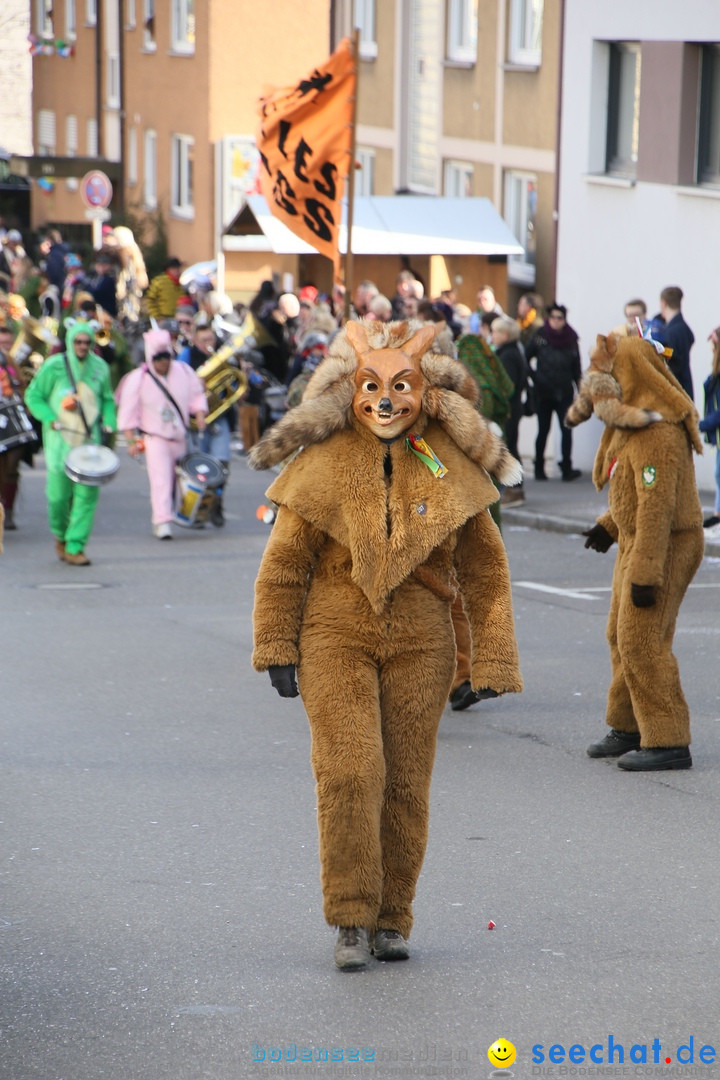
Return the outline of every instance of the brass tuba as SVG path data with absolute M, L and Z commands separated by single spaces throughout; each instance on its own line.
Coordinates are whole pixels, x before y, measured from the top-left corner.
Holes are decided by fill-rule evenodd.
M 48 318 L 37 320 L 26 314 L 21 320 L 21 326 L 9 351 L 10 358 L 20 367 L 30 374 L 37 370 L 49 349 L 58 343 L 57 331 L 58 327 L 56 320 Z
M 205 385 L 209 411 L 205 422 L 210 424 L 234 404 L 245 394 L 248 384 L 247 378 L 241 369 L 230 362 L 237 352 L 245 346 L 247 334 L 242 331 L 238 332 L 212 356 L 197 369 L 196 373 Z

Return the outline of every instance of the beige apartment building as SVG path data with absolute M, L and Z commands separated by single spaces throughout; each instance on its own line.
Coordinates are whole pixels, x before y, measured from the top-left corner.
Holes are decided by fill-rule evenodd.
M 357 26 L 360 38 L 356 187 L 357 197 L 415 194 L 443 198 L 443 211 L 463 221 L 462 198 L 489 198 L 523 248 L 521 253 L 486 256 L 414 254 L 410 262 L 435 291 L 453 285 L 466 303 L 473 303 L 479 284 L 493 283 L 501 303 L 511 311 L 520 292 L 535 288 L 549 299 L 554 289 L 556 143 L 561 0 L 274 0 L 264 5 L 244 0 L 33 0 L 33 31 L 38 38 L 72 47 L 33 59 L 34 174 L 46 177 L 33 199 L 33 226 L 87 222 L 80 180 L 90 167 L 107 172 L 114 186 L 111 222 L 126 212 L 163 218 L 170 251 L 187 263 L 219 257 L 225 287 L 232 295 L 247 295 L 263 277 L 328 284 L 330 263 L 315 255 L 274 249 L 251 214 L 241 214 L 257 165 L 251 139 L 257 129 L 257 99 L 265 87 L 286 85 L 306 74 Z M 357 276 L 372 276 L 384 291 L 392 292 L 400 255 L 366 256 L 358 261 Z
M 513 312 L 520 292 L 537 289 L 549 300 L 554 289 L 555 185 L 561 0 L 365 0 L 342 0 L 334 5 L 334 36 L 349 34 L 354 21 L 360 28 L 360 82 L 357 135 L 358 189 L 361 194 L 389 194 L 402 191 L 451 197 L 488 196 L 523 246 L 523 254 L 507 257 L 507 285 L 502 257 L 475 268 L 448 261 L 448 285 L 463 277 L 458 290 L 469 304 L 483 277 L 499 291 L 501 303 Z
M 87 223 L 80 180 L 91 168 L 106 172 L 112 182 L 111 224 L 128 212 L 164 220 L 170 252 L 187 263 L 214 258 L 222 228 L 237 210 L 243 194 L 243 147 L 254 134 L 258 124 L 257 102 L 266 87 L 291 83 L 298 73 L 323 61 L 330 51 L 330 7 L 326 0 L 274 0 L 268 4 L 245 0 L 32 0 L 34 33 L 38 40 L 64 44 L 73 54 L 63 56 L 58 48 L 33 58 L 34 156 L 29 171 L 44 181 L 34 192 L 32 224 L 35 229 L 51 223 L 62 227 Z M 267 252 L 243 258 L 248 277 L 257 282 L 270 271 Z M 232 136 L 243 136 L 239 152 Z

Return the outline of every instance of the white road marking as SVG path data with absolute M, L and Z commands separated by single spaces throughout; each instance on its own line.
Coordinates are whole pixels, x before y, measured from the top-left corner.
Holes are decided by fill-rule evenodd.
M 37 589 L 56 590 L 98 589 L 103 588 L 102 584 L 98 583 L 82 582 L 73 583 L 72 581 L 65 583 L 58 583 L 38 584 Z
M 528 581 L 516 581 L 514 585 L 545 593 L 572 598 L 587 600 L 594 600 L 598 598 L 589 594 L 588 591 L 582 591 L 561 588 Z
M 529 581 L 515 581 L 513 585 L 549 594 L 578 599 L 591 600 L 599 598 L 591 594 L 612 593 L 612 586 L 590 587 L 583 587 L 579 589 L 572 589 L 556 587 Z M 689 589 L 720 589 L 720 582 L 715 583 L 697 583 L 689 585 Z

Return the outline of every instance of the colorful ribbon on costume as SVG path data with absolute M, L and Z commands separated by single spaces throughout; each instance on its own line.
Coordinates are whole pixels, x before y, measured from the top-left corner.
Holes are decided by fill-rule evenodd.
M 409 434 L 406 438 L 406 445 L 418 456 L 437 478 L 441 478 L 446 475 L 447 471 L 446 467 L 442 464 L 425 440 L 414 434 Z

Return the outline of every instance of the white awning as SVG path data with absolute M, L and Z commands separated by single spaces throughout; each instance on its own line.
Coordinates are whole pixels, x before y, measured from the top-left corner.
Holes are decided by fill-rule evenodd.
M 523 249 L 489 199 L 399 195 L 395 196 L 360 197 L 355 200 L 352 240 L 353 253 L 363 255 L 499 255 L 522 254 Z M 280 254 L 314 254 L 315 249 L 296 235 L 271 213 L 263 196 L 250 196 L 223 237 L 223 250 L 228 251 L 251 251 L 268 250 Z M 339 248 L 344 255 L 347 245 L 347 231 L 344 222 L 340 228 Z

